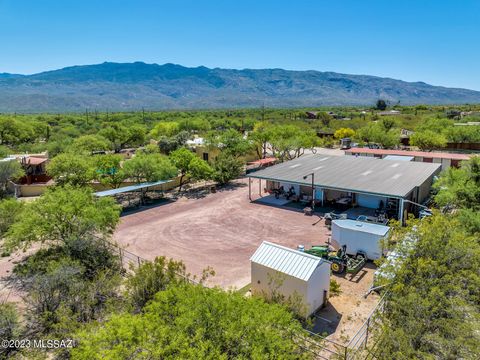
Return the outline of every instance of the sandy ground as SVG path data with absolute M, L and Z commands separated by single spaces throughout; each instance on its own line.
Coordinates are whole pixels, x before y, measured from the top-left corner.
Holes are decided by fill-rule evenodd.
M 211 284 L 226 288 L 234 286 L 240 288 L 250 283 L 250 258 L 260 244 L 264 240 L 295 248 L 300 244 L 309 247 L 313 244 L 323 244 L 331 234 L 317 216 L 306 216 L 301 212 L 249 202 L 247 180 L 239 180 L 236 187 L 219 191 L 201 198 L 182 198 L 176 201 L 128 215 L 123 216 L 114 236 L 115 240 L 128 250 L 146 259 L 151 259 L 161 255 L 176 259 L 182 259 L 192 274 L 200 274 L 203 269 L 210 265 L 216 272 L 216 276 L 210 280 Z
M 328 335 L 328 338 L 342 344 L 348 343 L 366 320 L 379 301 L 379 295 L 374 292 L 370 294 L 365 298 L 364 295 L 366 294 L 373 282 L 373 275 L 376 267 L 370 261 L 359 273 L 352 277 L 348 274 L 340 276 L 332 275 L 332 279 L 335 279 L 340 285 L 341 295 L 330 297 L 328 306 L 320 311 L 316 320 L 315 332 Z
M 14 266 L 33 253 L 39 248 L 37 247 L 31 247 L 28 251 L 24 252 L 20 250 L 11 254 L 10 256 L 6 257 L 0 257 L 0 302 L 12 302 L 18 305 L 23 306 L 22 293 L 11 284 L 7 283 L 7 279 L 12 273 Z
M 210 285 L 219 285 L 225 288 L 234 287 L 240 289 L 250 283 L 250 264 L 249 259 L 261 242 L 266 240 L 294 248 L 301 243 L 308 249 L 312 244 L 324 244 L 330 236 L 330 232 L 318 216 L 306 216 L 301 212 L 289 209 L 249 202 L 247 180 L 239 180 L 237 186 L 198 198 L 186 198 L 124 216 L 114 235 L 115 240 L 130 251 L 146 259 L 151 259 L 161 255 L 176 259 L 182 259 L 192 274 L 200 274 L 203 269 L 210 265 L 216 272 L 216 276 L 210 280 Z M 314 331 L 342 344 L 348 342 L 354 335 L 378 302 L 378 295 L 372 294 L 365 299 L 364 295 L 373 283 L 374 264 L 369 263 L 357 275 L 331 276 L 340 284 L 341 294 L 330 299 L 329 305 L 318 313 Z M 253 183 L 252 194 L 258 190 L 258 183 Z

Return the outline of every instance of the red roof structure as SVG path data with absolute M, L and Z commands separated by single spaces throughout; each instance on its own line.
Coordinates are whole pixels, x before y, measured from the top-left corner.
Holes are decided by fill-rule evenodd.
M 274 157 L 269 157 L 271 158 L 266 158 L 253 161 L 248 163 L 250 165 L 257 165 L 259 166 L 270 165 L 276 162 L 278 160 Z
M 388 155 L 411 156 L 415 157 L 436 158 L 444 159 L 461 160 L 469 160 L 471 156 L 470 154 L 451 153 L 441 152 L 429 152 L 417 151 L 395 150 L 380 149 L 360 148 L 351 148 L 345 151 L 346 154 L 361 154 L 384 155 Z
M 33 157 L 29 156 L 31 157 L 28 157 L 24 158 L 24 164 L 29 165 L 39 165 L 49 160 L 47 158 Z

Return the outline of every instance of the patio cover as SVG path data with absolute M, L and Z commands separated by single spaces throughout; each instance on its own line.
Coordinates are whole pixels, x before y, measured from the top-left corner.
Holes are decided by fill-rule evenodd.
M 96 192 L 94 195 L 98 197 L 111 196 L 123 193 L 135 191 L 155 186 L 171 182 L 171 180 L 161 180 L 163 181 L 151 182 L 147 182 L 129 186 L 104 191 Z

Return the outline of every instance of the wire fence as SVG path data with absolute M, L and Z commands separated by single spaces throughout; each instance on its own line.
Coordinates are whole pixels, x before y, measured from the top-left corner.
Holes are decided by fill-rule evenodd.
M 110 249 L 114 254 L 118 254 L 118 256 L 121 266 L 124 270 L 123 274 L 126 276 L 127 274 L 137 268 L 144 263 L 150 261 L 137 255 L 106 239 L 98 238 L 99 239 L 105 242 L 105 243 Z M 205 284 L 194 279 L 186 274 L 175 272 L 178 277 L 183 279 L 188 282 L 193 284 L 206 286 Z
M 373 336 L 374 331 L 380 324 L 380 315 L 384 307 L 386 297 L 389 292 L 386 292 L 361 326 L 347 344 L 342 344 L 311 332 L 305 329 L 305 337 L 301 336 L 298 337 L 298 343 L 305 349 L 313 353 L 317 359 L 337 359 L 346 360 L 375 359 L 375 352 L 379 345 L 378 339 Z
M 352 360 L 372 358 L 373 351 L 377 343 L 373 339 L 373 328 L 379 325 L 380 320 L 379 316 L 383 309 L 388 291 L 382 297 L 379 302 L 369 315 L 366 320 L 357 331 L 348 344 L 341 344 L 333 340 L 323 337 L 304 328 L 304 333 L 295 335 L 295 341 L 301 348 L 314 354 L 316 359 L 337 359 Z M 126 272 L 136 268 L 148 260 L 141 257 L 133 253 L 110 241 L 104 240 L 114 253 L 118 253 L 122 266 Z M 203 282 L 199 282 L 184 274 L 175 273 L 180 277 L 193 284 L 206 286 Z

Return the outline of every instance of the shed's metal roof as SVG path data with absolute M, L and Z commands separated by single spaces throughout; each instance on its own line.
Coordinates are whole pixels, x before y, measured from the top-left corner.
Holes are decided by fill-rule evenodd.
M 321 258 L 296 250 L 291 249 L 280 245 L 265 241 L 264 240 L 260 246 L 253 255 L 250 260 L 253 262 L 302 280 L 307 282 L 317 267 L 325 261 Z
M 341 219 L 337 220 L 334 220 L 331 222 L 342 228 L 348 229 L 350 230 L 363 232 L 377 235 L 381 236 L 385 236 L 389 231 L 390 227 L 383 225 L 353 220 L 347 219 Z
M 134 191 L 146 188 L 163 184 L 171 182 L 171 180 L 162 180 L 162 181 L 142 183 L 130 186 L 122 187 L 120 188 L 103 191 L 97 192 L 94 194 L 98 197 L 111 196 L 118 194 L 123 193 Z
M 367 157 L 339 156 L 327 156 L 319 154 L 311 154 L 264 169 L 248 175 L 250 177 L 307 185 L 311 185 L 311 177 L 302 178 L 306 175 L 314 173 L 315 186 L 325 188 L 354 192 L 404 198 L 417 186 L 422 184 L 440 170 L 441 164 L 398 161 L 388 161 Z

